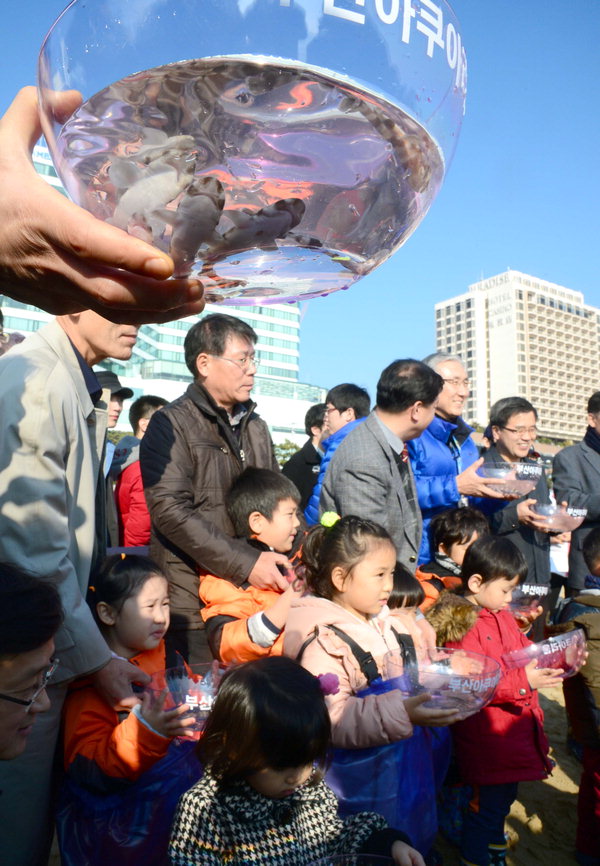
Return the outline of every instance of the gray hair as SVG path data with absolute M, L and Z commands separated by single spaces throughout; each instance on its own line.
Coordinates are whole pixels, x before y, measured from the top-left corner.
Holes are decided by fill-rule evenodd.
M 429 355 L 422 359 L 422 362 L 437 372 L 438 365 L 448 362 L 458 362 L 464 367 L 464 362 L 460 356 L 453 354 L 438 352 Z

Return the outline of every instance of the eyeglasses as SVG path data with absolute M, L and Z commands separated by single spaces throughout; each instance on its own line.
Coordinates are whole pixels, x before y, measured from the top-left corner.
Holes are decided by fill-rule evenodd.
M 0 699 L 14 703 L 26 707 L 28 712 L 33 704 L 37 701 L 41 694 L 46 689 L 57 669 L 59 664 L 59 658 L 54 658 L 49 666 L 46 670 L 42 672 L 40 684 L 36 688 L 32 696 L 27 700 L 20 699 L 0 692 Z
M 520 436 L 527 434 L 532 437 L 536 436 L 538 432 L 538 428 L 536 426 L 530 427 L 524 427 L 512 428 L 504 426 L 500 428 L 503 429 L 510 433 Z
M 324 413 L 326 415 L 330 414 L 336 411 L 341 411 L 336 408 L 337 407 L 331 406 L 333 407 L 326 406 Z
M 252 365 L 256 370 L 260 364 L 260 360 L 254 355 L 248 355 L 238 359 L 226 357 L 227 356 L 210 355 L 220 360 L 224 360 L 234 364 L 245 371 Z
M 469 388 L 470 384 L 470 380 L 467 378 L 463 379 L 457 378 L 443 378 L 443 382 L 452 386 L 453 387 L 457 388 L 461 385 L 466 388 Z

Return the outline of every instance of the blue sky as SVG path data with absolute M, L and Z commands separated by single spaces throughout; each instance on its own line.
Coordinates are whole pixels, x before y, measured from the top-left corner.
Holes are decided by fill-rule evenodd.
M 455 0 L 452 4 L 460 22 L 469 65 L 467 111 L 455 157 L 439 196 L 418 230 L 390 260 L 348 291 L 305 303 L 302 331 L 301 380 L 328 387 L 350 380 L 374 390 L 380 370 L 396 357 L 424 356 L 434 349 L 434 302 L 464 292 L 470 283 L 512 268 L 582 291 L 588 303 L 600 306 L 600 167 L 600 0 Z M 0 38 L 0 110 L 4 110 L 21 84 L 34 83 L 37 52 L 46 31 L 65 4 L 60 0 L 8 0 L 4 7 L 4 25 Z

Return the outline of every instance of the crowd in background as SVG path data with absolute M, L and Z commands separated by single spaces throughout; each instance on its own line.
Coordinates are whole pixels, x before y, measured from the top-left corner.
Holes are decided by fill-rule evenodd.
M 555 456 L 552 494 L 543 471 L 531 493 L 520 497 L 503 493 L 501 481 L 482 472 L 489 465 L 536 466 L 537 408 L 520 396 L 502 398 L 491 409 L 483 454 L 462 414 L 470 387 L 461 358 L 440 354 L 393 361 L 380 373 L 374 407 L 365 389 L 345 382 L 306 413 L 307 442 L 280 470 L 269 433 L 253 402 L 256 333 L 241 319 L 216 313 L 191 327 L 183 348 L 193 381 L 173 403 L 149 394 L 133 401 L 128 412 L 132 433 L 115 444 L 106 438 L 132 394 L 112 372 L 96 367 L 108 357 L 128 361 L 136 341 L 137 326 L 115 324 L 90 310 L 61 316 L 5 353 L 0 362 L 0 413 L 3 447 L 0 462 L 0 555 L 4 614 L 32 623 L 19 639 L 7 625 L 0 647 L 1 817 L 7 864 L 46 864 L 55 823 L 63 863 L 309 863 L 336 853 L 386 854 L 406 866 L 440 862 L 434 843 L 439 827 L 452 823 L 464 864 L 503 864 L 507 855 L 504 822 L 522 780 L 543 779 L 551 770 L 537 689 L 561 683 L 559 671 L 534 665 L 506 670 L 502 655 L 543 638 L 551 620 L 564 629 L 585 627 L 591 652 L 581 674 L 566 682 L 573 744 L 583 759 L 576 856 L 583 866 L 600 862 L 597 827 L 598 760 L 596 627 L 600 534 L 595 472 L 600 472 L 600 391 L 589 398 L 587 435 Z M 430 706 L 425 696 L 388 687 L 384 659 L 397 656 L 405 673 L 426 660 L 436 645 L 483 654 L 498 661 L 503 671 L 491 704 L 466 718 L 455 708 Z M 171 706 L 166 671 L 214 662 L 228 668 L 198 745 L 187 706 Z M 536 507 L 551 500 L 588 511 L 571 537 L 554 533 Z M 22 613 L 40 585 L 48 591 L 46 625 Z M 537 602 L 517 619 L 507 606 L 516 591 Z M 552 572 L 551 549 L 570 545 L 568 567 Z M 14 675 L 28 662 L 29 684 L 16 689 Z M 459 802 L 448 808 L 448 792 L 460 790 Z

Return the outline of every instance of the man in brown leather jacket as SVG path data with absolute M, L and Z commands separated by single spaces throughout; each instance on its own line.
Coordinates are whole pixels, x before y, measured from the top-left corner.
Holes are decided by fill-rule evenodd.
M 240 584 L 246 581 L 257 587 L 287 587 L 287 582 L 276 565 L 289 565 L 286 557 L 280 554 L 255 550 L 244 541 L 233 538 L 233 529 L 225 509 L 225 494 L 237 476 L 249 465 L 278 470 L 268 427 L 254 411 L 255 405 L 250 399 L 257 363 L 255 359 L 256 333 L 244 321 L 231 316 L 213 313 L 190 328 L 184 343 L 185 360 L 195 380 L 183 395 L 153 415 L 140 447 L 140 461 L 146 497 L 152 521 L 151 554 L 167 575 L 170 583 L 171 625 L 167 639 L 169 657 L 176 649 L 191 663 L 211 660 L 200 614 L 198 572 L 207 572 Z

